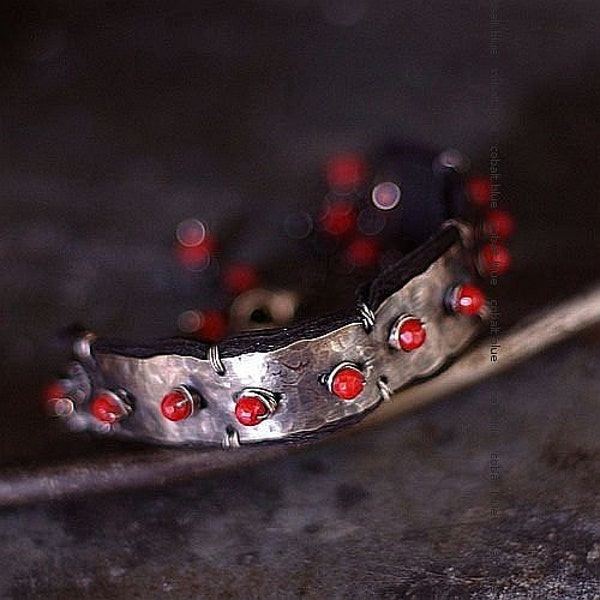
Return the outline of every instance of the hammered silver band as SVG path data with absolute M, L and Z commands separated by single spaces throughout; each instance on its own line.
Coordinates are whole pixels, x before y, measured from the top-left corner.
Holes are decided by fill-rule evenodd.
M 482 323 L 479 315 L 458 314 L 449 310 L 445 302 L 449 290 L 473 280 L 472 259 L 459 235 L 453 244 L 431 260 L 426 268 L 388 296 L 373 310 L 365 304 L 357 309 L 354 321 L 313 336 L 309 334 L 272 350 L 244 352 L 234 356 L 222 356 L 217 346 L 211 346 L 205 358 L 179 353 L 157 353 L 151 356 L 130 356 L 98 349 L 92 340 L 88 360 L 74 360 L 69 371 L 73 409 L 62 417 L 72 430 L 89 430 L 147 442 L 167 445 L 208 444 L 230 447 L 253 442 L 298 440 L 357 420 L 375 408 L 399 389 L 436 373 L 476 337 Z M 128 411 L 125 418 L 116 420 L 107 427 L 90 410 L 91 399 L 102 390 L 121 390 L 127 395 Z M 417 350 L 405 351 L 390 344 L 390 328 L 404 315 L 418 316 L 427 338 Z M 179 385 L 194 390 L 201 401 L 188 418 L 175 421 L 166 418 L 161 410 L 161 400 Z M 327 377 L 340 364 L 354 365 L 362 378 L 360 391 L 352 398 L 336 396 Z M 236 416 L 236 403 L 249 389 L 256 396 L 263 392 L 267 401 L 264 412 L 251 424 L 243 424 Z

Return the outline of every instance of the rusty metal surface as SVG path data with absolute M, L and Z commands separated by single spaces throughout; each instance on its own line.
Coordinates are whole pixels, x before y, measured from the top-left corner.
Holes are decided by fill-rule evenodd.
M 153 487 L 0 511 L 0 597 L 20 599 L 368 597 L 391 598 L 595 598 L 600 577 L 598 403 L 598 331 L 593 331 L 410 417 L 287 455 L 288 450 L 254 449 L 208 461 L 185 453 L 65 436 L 44 418 L 36 394 L 62 357 L 50 342 L 53 333 L 72 320 L 131 339 L 172 333 L 174 315 L 188 306 L 191 296 L 172 292 L 189 284 L 173 275 L 169 251 L 173 224 L 198 212 L 216 221 L 234 213 L 232 255 L 259 259 L 267 251 L 243 224 L 259 213 L 265 218 L 259 237 L 267 240 L 291 205 L 301 205 L 312 189 L 308 176 L 332 150 L 348 145 L 360 147 L 391 132 L 440 147 L 459 146 L 481 171 L 489 169 L 489 143 L 499 144 L 504 196 L 520 223 L 514 247 L 515 269 L 495 291 L 501 308 L 502 334 L 521 317 L 574 294 L 599 276 L 597 224 L 600 52 L 596 3 L 497 2 L 502 30 L 496 55 L 490 55 L 490 7 L 479 3 L 356 2 L 354 25 L 331 21 L 333 2 L 206 3 L 201 11 L 184 0 L 148 6 L 26 1 L 2 3 L 1 36 L 0 294 L 1 318 L 0 480 L 19 475 L 11 502 L 45 497 L 57 490 L 50 473 L 77 473 L 98 491 L 117 481 Z M 193 472 L 200 477 L 184 484 L 163 485 Z

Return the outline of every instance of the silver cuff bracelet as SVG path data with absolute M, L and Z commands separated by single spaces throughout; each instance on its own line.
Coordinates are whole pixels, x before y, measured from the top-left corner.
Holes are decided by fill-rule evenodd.
M 471 227 L 451 220 L 428 241 L 377 276 L 370 284 L 359 289 L 357 310 L 305 322 L 291 327 L 244 333 L 212 345 L 179 337 L 137 347 L 84 334 L 76 340 L 66 376 L 53 385 L 48 399 L 54 413 L 73 431 L 87 430 L 133 440 L 166 445 L 219 444 L 228 447 L 257 442 L 296 441 L 357 421 L 400 389 L 439 372 L 476 337 L 486 313 L 485 297 L 477 286 L 477 266 L 470 247 Z

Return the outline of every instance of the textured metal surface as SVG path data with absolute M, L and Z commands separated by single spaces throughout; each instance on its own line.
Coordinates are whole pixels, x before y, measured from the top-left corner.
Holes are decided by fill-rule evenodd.
M 501 346 L 498 346 L 498 334 L 491 333 L 496 342 L 495 347 L 485 338 L 472 349 L 459 358 L 449 369 L 419 386 L 414 386 L 396 395 L 393 402 L 383 405 L 378 411 L 369 415 L 358 427 L 371 426 L 382 423 L 401 413 L 417 409 L 430 403 L 434 398 L 438 399 L 477 383 L 486 378 L 495 376 L 504 371 L 515 367 L 551 346 L 582 334 L 587 330 L 599 330 L 600 324 L 600 284 L 596 284 L 564 302 L 530 315 L 502 335 Z M 497 360 L 491 360 L 492 348 L 495 348 Z M 489 323 L 490 330 L 496 326 L 493 316 Z
M 480 318 L 447 313 L 443 303 L 447 290 L 470 277 L 467 266 L 469 257 L 460 243 L 456 243 L 433 263 L 429 268 L 383 302 L 375 313 L 374 328 L 368 332 L 362 323 L 347 324 L 315 339 L 300 339 L 271 352 L 253 352 L 221 359 L 212 347 L 207 360 L 174 354 L 137 358 L 97 352 L 87 363 L 88 371 L 108 389 L 124 389 L 132 400 L 133 412 L 124 419 L 110 426 L 99 422 L 87 411 L 90 395 L 78 405 L 75 412 L 63 418 L 76 430 L 87 429 L 133 439 L 164 444 L 221 444 L 230 438 L 232 428 L 236 430 L 241 443 L 278 440 L 309 434 L 351 420 L 373 409 L 388 395 L 419 378 L 426 377 L 437 371 L 471 341 L 479 330 Z M 256 425 L 245 426 L 238 423 L 234 415 L 235 402 L 241 391 L 248 388 L 268 389 L 278 398 L 273 414 Z M 345 360 L 358 365 L 366 380 L 364 390 L 352 401 L 337 398 L 324 384 L 323 378 Z M 202 399 L 202 408 L 189 418 L 176 422 L 165 419 L 160 410 L 160 401 L 171 389 L 184 384 L 198 391 Z M 388 344 L 390 327 L 403 314 L 419 315 L 427 332 L 427 340 L 424 346 L 412 352 L 399 351 Z
M 400 315 L 414 315 L 423 321 L 427 337 L 425 344 L 417 350 L 409 353 L 396 351 L 387 344 L 381 344 L 380 348 L 383 354 L 380 373 L 385 377 L 391 390 L 396 391 L 415 379 L 429 376 L 437 371 L 470 342 L 480 329 L 480 319 L 457 314 L 448 315 L 442 301 L 450 287 L 469 279 L 461 258 L 464 250 L 460 244 L 456 244 L 438 260 L 422 275 L 413 279 L 398 293 L 393 295 L 378 308 L 373 333 L 376 339 L 387 341 L 391 328 Z
M 489 143 L 500 144 L 503 195 L 517 215 L 514 271 L 501 282 L 502 340 L 501 366 L 509 354 L 509 326 L 549 303 L 570 297 L 598 276 L 600 73 L 599 2 L 527 2 L 350 2 L 297 0 L 234 2 L 81 3 L 41 0 L 46 18 L 31 13 L 32 0 L 9 1 L 23 16 L 2 19 L 2 203 L 0 455 L 3 491 L 14 481 L 13 502 L 78 494 L 78 499 L 1 511 L 0 597 L 12 600 L 85 600 L 235 598 L 416 598 L 498 600 L 594 600 L 599 584 L 599 331 L 586 333 L 512 370 L 401 420 L 268 462 L 276 446 L 242 448 L 242 452 L 149 450 L 107 439 L 70 435 L 41 415 L 37 392 L 60 364 L 48 342 L 55 331 L 74 318 L 106 334 L 137 338 L 172 335 L 177 314 L 192 305 L 171 292 L 168 247 L 160 247 L 180 218 L 234 213 L 251 224 L 256 213 L 282 212 L 307 199 L 313 171 L 327 153 L 393 133 L 440 146 L 457 145 L 471 156 L 475 168 L 487 170 Z M 489 452 L 498 452 L 502 466 L 496 516 L 490 516 Z M 363 19 L 350 26 L 335 25 L 323 17 L 344 6 L 364 7 Z M 216 188 L 222 184 L 272 203 L 268 205 L 234 199 Z M 212 475 L 218 463 L 224 473 L 174 486 L 172 476 Z M 265 240 L 282 221 L 274 219 L 259 232 Z M 405 391 L 410 395 L 440 380 L 440 376 Z M 264 463 L 251 467 L 243 461 L 250 452 Z M 490 57 L 490 35 L 496 35 L 498 54 Z M 398 404 L 391 401 L 372 413 L 373 417 Z M 498 24 L 490 21 L 490 7 L 497 8 Z M 83 497 L 100 489 L 119 493 Z M 499 74 L 498 96 L 490 73 Z M 157 489 L 132 490 L 143 482 Z
M 45 500 L 55 500 L 108 491 L 115 492 L 131 488 L 162 485 L 209 475 L 236 468 L 241 469 L 257 462 L 284 456 L 297 446 L 284 445 L 252 446 L 239 447 L 237 431 L 231 430 L 223 441 L 225 448 L 237 448 L 236 452 L 223 452 L 214 448 L 190 452 L 186 450 L 146 448 L 142 451 L 97 459 L 92 464 L 87 457 L 65 465 L 39 468 L 34 472 L 21 469 L 4 470 L 0 483 L 0 507 Z M 566 302 L 529 317 L 506 334 L 503 340 L 501 362 L 489 361 L 490 349 L 488 341 L 484 340 L 454 363 L 447 371 L 417 386 L 413 386 L 400 392 L 351 430 L 379 426 L 397 416 L 422 407 L 517 365 L 532 356 L 587 329 L 600 326 L 600 285 Z M 387 386 L 379 384 L 382 396 L 387 395 Z

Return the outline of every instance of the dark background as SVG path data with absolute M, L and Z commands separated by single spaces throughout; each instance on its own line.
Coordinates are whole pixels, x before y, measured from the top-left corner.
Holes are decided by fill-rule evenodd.
M 498 289 L 505 328 L 538 307 L 574 294 L 598 276 L 600 85 L 599 4 L 590 2 L 409 2 L 364 0 L 196 2 L 5 2 L 0 9 L 0 340 L 0 460 L 4 468 L 39 468 L 80 457 L 135 455 L 136 448 L 68 438 L 46 421 L 38 405 L 39 389 L 60 363 L 52 337 L 62 327 L 76 320 L 103 334 L 135 338 L 174 334 L 178 312 L 210 296 L 181 273 L 172 257 L 173 230 L 180 220 L 194 215 L 236 232 L 227 251 L 260 263 L 282 251 L 281 224 L 289 212 L 310 202 L 323 160 L 345 148 L 365 149 L 392 136 L 438 148 L 457 147 L 470 156 L 476 171 L 487 172 L 491 144 L 500 146 L 503 202 L 515 213 L 519 227 L 513 246 L 515 268 Z M 10 509 L 0 513 L 0 594 L 3 598 L 400 597 L 433 598 L 592 598 L 599 591 L 600 541 L 596 496 L 600 485 L 597 438 L 599 345 L 597 331 L 558 347 L 527 364 L 406 419 L 289 456 L 182 485 Z M 502 479 L 491 485 L 490 454 L 500 455 Z

